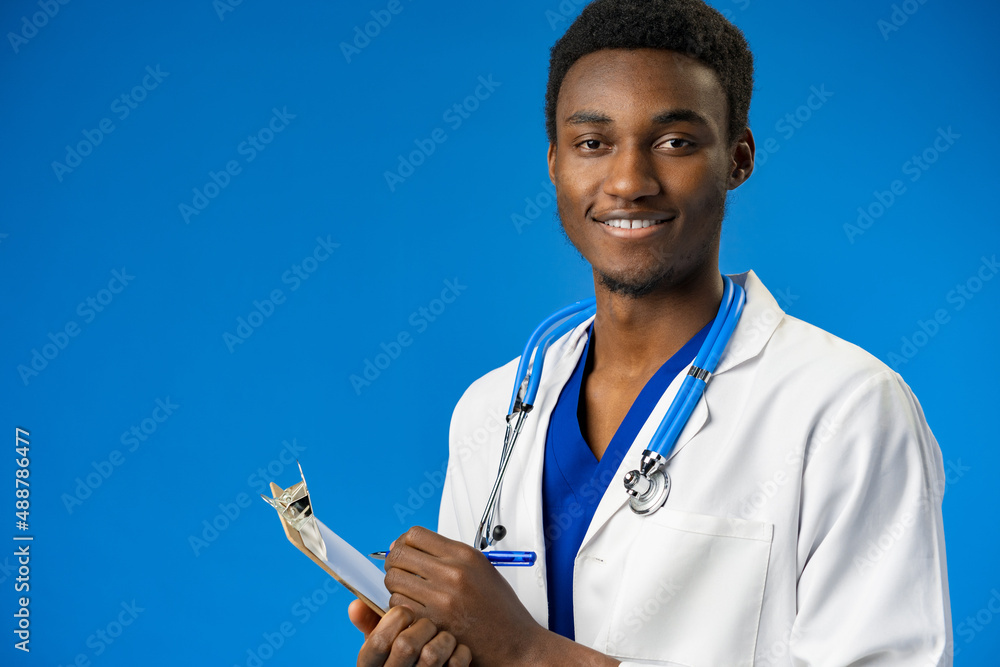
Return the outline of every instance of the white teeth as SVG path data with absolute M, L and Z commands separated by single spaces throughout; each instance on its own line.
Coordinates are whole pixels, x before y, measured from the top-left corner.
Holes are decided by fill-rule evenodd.
M 634 229 L 645 228 L 664 222 L 661 220 L 631 220 L 614 219 L 603 222 L 607 225 L 615 228 Z

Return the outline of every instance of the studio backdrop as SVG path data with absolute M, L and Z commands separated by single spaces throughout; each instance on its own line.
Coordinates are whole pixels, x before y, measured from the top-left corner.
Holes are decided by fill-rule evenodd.
M 549 49 L 585 4 L 577 0 L 472 3 L 449 0 L 105 2 L 10 0 L 0 8 L 0 147 L 0 304 L 3 314 L 0 488 L 0 663 L 6 665 L 352 665 L 362 638 L 345 616 L 351 596 L 286 541 L 274 511 L 259 498 L 272 480 L 285 488 L 298 480 L 301 461 L 319 518 L 362 550 L 381 550 L 411 525 L 436 526 L 452 408 L 471 381 L 516 356 L 534 325 L 555 308 L 594 293 L 590 270 L 562 234 L 547 173 L 543 105 Z M 927 0 L 819 2 L 712 0 L 746 34 L 757 61 L 751 124 L 758 152 L 751 180 L 730 195 L 720 262 L 726 274 L 754 270 L 785 310 L 868 350 L 900 373 L 917 395 L 943 452 L 948 482 L 943 500 L 957 665 L 994 665 L 1000 650 L 1000 536 L 996 528 L 1000 457 L 995 429 L 1000 238 L 991 181 L 998 152 L 997 5 L 992 2 Z M 482 435 L 496 447 L 501 432 Z

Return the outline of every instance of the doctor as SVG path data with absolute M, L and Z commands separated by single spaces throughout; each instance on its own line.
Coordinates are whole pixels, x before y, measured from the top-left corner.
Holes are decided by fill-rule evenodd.
M 747 122 L 752 83 L 752 58 L 741 32 L 700 0 L 598 0 L 587 7 L 552 50 L 547 98 L 548 162 L 564 232 L 593 268 L 597 313 L 549 349 L 539 392 L 507 471 L 499 512 L 507 533 L 496 548 L 537 551 L 540 561 L 531 568 L 495 568 L 471 545 L 497 471 L 504 433 L 496 427 L 485 444 L 482 436 L 509 401 L 517 359 L 471 384 L 455 408 L 450 433 L 450 460 L 437 533 L 415 527 L 396 540 L 385 565 L 393 609 L 381 622 L 360 603 L 351 604 L 351 619 L 367 634 L 358 665 L 709 665 L 951 665 L 952 644 L 941 505 L 944 483 L 941 453 L 914 395 L 898 374 L 858 347 L 784 313 L 753 271 L 730 277 L 747 291 L 745 309 L 708 386 L 667 461 L 672 487 L 664 507 L 645 517 L 631 512 L 621 480 L 637 464 L 716 316 L 724 292 L 718 259 L 727 192 L 741 186 L 753 172 L 755 143 Z

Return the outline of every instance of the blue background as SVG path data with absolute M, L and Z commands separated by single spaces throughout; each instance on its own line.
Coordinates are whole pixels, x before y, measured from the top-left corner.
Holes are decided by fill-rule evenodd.
M 271 475 L 284 487 L 298 480 L 285 443 L 298 450 L 321 518 L 360 548 L 381 549 L 411 524 L 435 525 L 451 408 L 470 381 L 513 357 L 536 322 L 558 306 L 593 293 L 590 271 L 561 235 L 547 187 L 542 109 L 549 48 L 580 8 L 571 1 L 486 3 L 410 1 L 356 53 L 341 49 L 387 2 L 289 4 L 256 0 L 223 9 L 212 2 L 69 2 L 35 31 L 23 24 L 41 10 L 34 0 L 3 2 L 0 237 L 3 331 L 0 415 L 12 450 L 15 425 L 30 430 L 32 654 L 13 650 L 13 540 L 0 550 L 0 663 L 68 665 L 81 654 L 95 665 L 175 664 L 240 665 L 284 623 L 295 630 L 265 665 L 326 656 L 326 664 L 353 664 L 361 636 L 346 619 L 347 591 L 323 591 L 327 576 L 289 546 L 273 513 L 256 495 Z M 1000 652 L 1000 619 L 984 611 L 1000 584 L 997 562 L 998 448 L 991 422 L 1000 362 L 995 346 L 1000 280 L 974 282 L 982 264 L 1000 251 L 997 215 L 985 192 L 998 150 L 997 6 L 991 2 L 909 2 L 898 30 L 883 32 L 894 10 L 890 2 L 807 3 L 715 0 L 714 4 L 744 30 L 756 55 L 757 77 L 751 116 L 759 160 L 751 180 L 732 195 L 721 248 L 724 272 L 755 271 L 789 311 L 894 363 L 919 398 L 951 472 L 944 504 L 957 663 L 984 666 Z M 447 139 L 392 190 L 384 176 L 439 127 Z M 239 344 L 223 339 L 276 289 L 285 299 Z M 366 386 L 350 381 L 405 331 L 413 340 Z M 53 168 L 104 119 L 114 126 L 70 172 Z M 152 417 L 158 399 L 178 406 L 132 452 L 120 438 Z M 231 160 L 238 170 L 196 216 L 180 213 Z M 482 76 L 496 87 L 459 125 L 444 112 L 474 92 Z M 95 639 L 132 601 L 142 611 L 112 644 Z M 251 160 L 245 142 L 271 123 L 277 108 L 286 123 Z M 438 298 L 450 279 L 460 295 L 431 321 L 418 313 Z M 0 483 L 6 534 L 15 535 L 13 481 Z M 926 150 L 934 160 L 915 182 L 905 163 Z M 310 263 L 318 237 L 338 245 L 325 261 Z M 103 292 L 116 270 L 134 276 L 120 293 Z M 0 456 L 0 479 L 14 479 L 14 451 Z M 880 210 L 876 205 L 897 179 L 905 190 Z M 939 309 L 947 316 L 931 337 L 919 334 Z M 934 138 L 950 128 L 959 137 L 938 154 Z M 147 79 L 127 117 L 120 99 Z M 861 207 L 872 211 L 871 225 L 852 231 Z M 833 94 L 809 110 L 812 86 Z M 974 631 L 965 618 L 979 614 L 992 620 Z M 295 265 L 315 269 L 306 280 L 292 278 Z M 303 596 L 324 601 L 306 614 Z M 110 298 L 91 314 L 85 300 Z M 980 289 L 959 299 L 956 285 Z M 79 335 L 59 337 L 71 321 Z

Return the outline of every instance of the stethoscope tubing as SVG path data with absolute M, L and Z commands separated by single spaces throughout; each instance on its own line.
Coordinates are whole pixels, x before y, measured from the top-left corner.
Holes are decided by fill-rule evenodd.
M 543 339 L 535 353 L 536 359 L 532 362 L 528 384 L 523 401 L 526 406 L 533 406 L 537 395 L 547 350 L 556 341 L 594 315 L 597 310 L 593 304 L 570 316 L 563 322 L 557 326 Z
M 546 352 L 553 343 L 594 315 L 596 308 L 596 299 L 592 297 L 563 307 L 548 317 L 532 332 L 521 355 L 516 372 L 514 388 L 509 407 L 504 443 L 498 468 L 498 473 L 477 531 L 475 546 L 482 549 L 494 542 L 493 531 L 499 509 L 501 489 L 510 458 L 528 412 L 532 409 L 540 383 Z M 724 288 L 722 300 L 711 328 L 678 392 L 653 435 L 648 449 L 644 453 L 644 466 L 648 455 L 653 454 L 648 463 L 653 464 L 655 460 L 664 461 L 669 455 L 695 407 L 703 395 L 708 382 L 736 327 L 746 300 L 745 290 L 723 274 Z
M 527 413 L 531 410 L 537 393 L 544 363 L 545 355 L 551 344 L 594 314 L 596 310 L 596 297 L 591 297 L 566 306 L 545 319 L 532 333 L 520 358 L 515 378 L 514 391 L 511 399 L 504 442 L 496 480 L 491 492 L 481 521 L 478 527 L 475 546 L 481 549 L 484 537 L 488 544 L 493 542 L 491 532 L 498 509 L 503 482 L 509 461 Z M 524 396 L 518 400 L 523 388 Z M 483 533 L 484 527 L 488 533 Z
M 521 355 L 516 372 L 514 390 L 510 403 L 508 413 L 510 415 L 514 414 L 518 396 L 532 360 L 533 354 L 538 347 L 544 334 L 552 327 L 565 318 L 575 315 L 590 308 L 595 308 L 596 298 L 591 297 L 571 304 L 560 309 L 545 319 L 533 332 L 529 338 Z M 534 393 L 530 393 L 530 401 L 527 391 L 522 402 L 531 405 L 537 390 L 538 383 L 537 379 L 533 385 Z M 539 363 L 537 371 L 533 370 L 531 376 L 540 377 L 541 363 Z M 553 332 L 546 339 L 546 343 L 551 344 Z M 536 363 L 543 360 L 541 355 L 536 355 Z M 560 329 L 560 336 L 564 334 L 566 330 Z
M 684 378 L 677 394 L 680 400 L 673 401 L 651 438 L 649 448 L 645 451 L 654 453 L 665 459 L 669 455 L 695 407 L 706 389 L 708 377 L 702 378 L 688 374 Z M 724 313 L 723 317 L 717 316 L 702 347 L 691 367 L 712 373 L 735 328 L 745 302 L 745 293 L 743 289 L 736 286 L 728 276 L 724 276 L 724 293 L 719 313 Z

